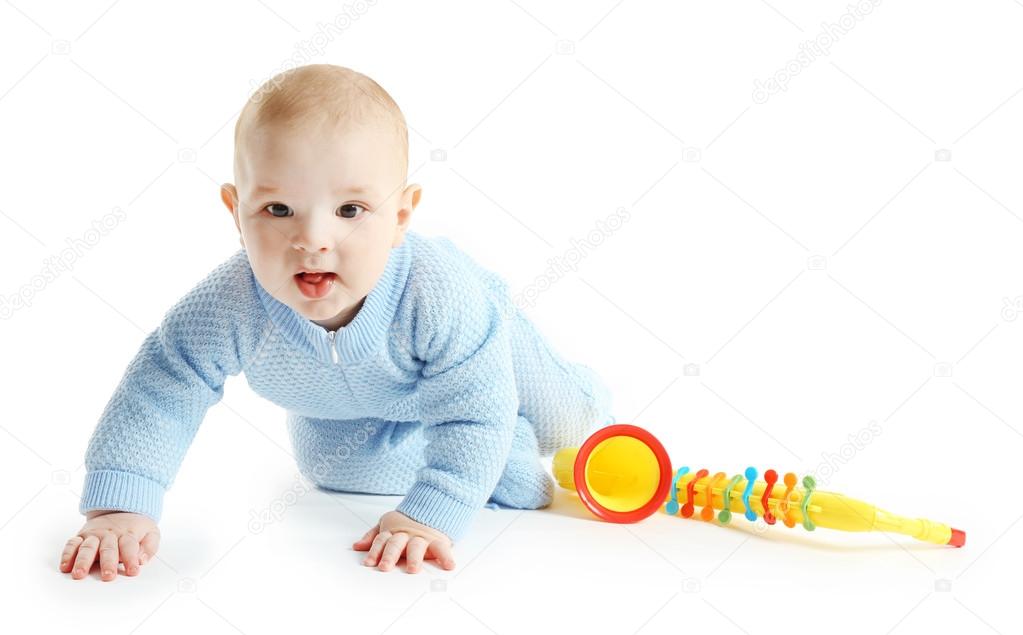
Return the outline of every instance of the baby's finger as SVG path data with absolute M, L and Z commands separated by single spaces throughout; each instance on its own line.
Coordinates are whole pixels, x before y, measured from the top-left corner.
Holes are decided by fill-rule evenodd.
M 82 536 L 75 536 L 68 540 L 62 552 L 60 560 L 59 570 L 65 573 L 71 570 L 71 563 L 74 556 L 84 539 Z
M 409 535 L 405 532 L 396 532 L 387 543 L 384 549 L 379 565 L 380 570 L 385 571 L 390 570 L 399 559 L 404 551 L 409 539 Z
M 96 555 L 96 551 L 100 541 L 98 537 L 94 535 L 88 535 L 83 541 L 79 547 L 72 574 L 72 579 L 82 579 L 87 575 L 93 564 Z
M 108 581 L 116 578 L 118 559 L 118 546 L 116 533 L 108 530 L 103 536 L 100 542 L 99 549 L 99 557 L 101 573 L 101 579 Z
M 451 545 L 439 540 L 435 540 L 430 546 L 429 550 L 436 559 L 438 564 L 447 570 L 452 570 L 455 566 Z
M 374 539 L 369 551 L 363 561 L 363 564 L 369 566 L 375 566 L 383 548 L 391 536 L 390 532 L 385 530 L 378 533 Z
M 406 551 L 406 569 L 407 573 L 417 573 L 421 566 L 429 544 L 427 540 L 420 536 L 415 536 L 409 541 Z
M 379 530 L 379 524 L 372 527 L 357 541 L 353 545 L 353 550 L 363 551 L 368 550 L 371 544 L 373 539 Z
M 139 564 L 143 565 L 156 555 L 159 545 L 160 539 L 160 535 L 158 531 L 150 531 L 145 535 L 140 543 Z
M 120 557 L 125 566 L 125 571 L 126 575 L 133 576 L 138 573 L 139 542 L 134 535 L 127 533 L 119 537 L 118 544 L 120 552 Z

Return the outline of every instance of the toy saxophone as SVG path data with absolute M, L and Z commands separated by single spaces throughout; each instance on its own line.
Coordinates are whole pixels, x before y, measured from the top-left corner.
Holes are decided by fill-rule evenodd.
M 813 476 L 803 476 L 801 489 L 795 473 L 786 473 L 779 484 L 776 470 L 767 470 L 759 481 L 757 469 L 749 466 L 742 475 L 728 476 L 723 471 L 712 474 L 705 468 L 692 473 L 687 466 L 673 470 L 667 453 L 659 441 L 645 429 L 627 424 L 616 424 L 598 430 L 579 447 L 560 449 L 553 458 L 552 470 L 555 478 L 562 487 L 575 490 L 585 506 L 599 518 L 611 522 L 630 523 L 644 519 L 663 507 L 668 514 L 729 523 L 733 513 L 742 513 L 747 520 L 755 521 L 760 517 L 770 526 L 779 520 L 789 528 L 800 523 L 807 532 L 822 527 L 846 531 L 881 531 L 905 534 L 926 542 L 961 547 L 965 544 L 965 532 L 934 521 L 902 517 L 840 494 L 817 490 Z

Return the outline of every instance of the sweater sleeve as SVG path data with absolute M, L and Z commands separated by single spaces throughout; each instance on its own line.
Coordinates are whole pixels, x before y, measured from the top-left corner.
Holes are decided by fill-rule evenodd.
M 226 376 L 238 374 L 258 347 L 260 338 L 252 319 L 256 312 L 246 312 L 238 301 L 251 270 L 240 261 L 245 255 L 243 250 L 213 271 L 166 312 L 159 326 L 147 335 L 125 370 L 88 443 L 85 462 L 87 471 L 79 508 L 82 514 L 99 508 L 143 513 L 159 523 L 165 491 L 169 488 L 207 410 L 221 399 Z
M 422 276 L 412 282 L 419 287 L 413 343 L 416 354 L 423 362 L 418 385 L 420 415 L 427 441 L 424 466 L 397 509 L 418 522 L 442 531 L 454 541 L 462 536 L 474 516 L 493 492 L 508 460 L 516 423 L 518 405 L 507 323 L 498 306 L 486 292 L 479 279 L 462 269 L 455 267 L 443 276 Z

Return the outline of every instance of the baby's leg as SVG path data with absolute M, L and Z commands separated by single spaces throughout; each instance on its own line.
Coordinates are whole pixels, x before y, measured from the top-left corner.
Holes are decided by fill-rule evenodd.
M 332 490 L 376 494 L 401 495 L 406 493 L 414 482 L 418 471 L 424 464 L 425 438 L 422 433 L 422 424 L 418 422 L 395 422 L 374 418 L 340 420 L 315 418 L 289 413 L 287 423 L 299 471 L 317 486 Z
M 391 422 L 373 418 L 350 420 L 319 419 L 289 413 L 287 423 L 300 472 L 317 486 L 329 490 L 376 494 L 405 495 L 416 480 L 417 473 L 425 464 L 426 439 L 423 433 L 424 426 L 418 422 Z M 517 419 L 511 450 L 503 472 L 489 500 L 503 506 L 521 509 L 536 509 L 548 506 L 553 499 L 554 481 L 541 462 L 534 426 L 521 414 Z
M 523 509 L 536 509 L 548 506 L 553 499 L 554 487 L 553 480 L 539 460 L 538 444 L 533 425 L 524 417 L 518 416 L 511 452 L 503 473 L 489 500 L 508 507 Z
M 324 489 L 351 492 L 393 495 L 405 495 L 416 480 L 417 473 L 425 464 L 425 438 L 422 424 L 418 422 L 392 422 L 374 418 L 347 420 L 322 419 L 288 414 L 287 423 L 299 471 L 315 485 Z M 503 472 L 490 498 L 491 502 L 520 509 L 536 509 L 548 506 L 553 498 L 554 482 L 540 462 L 534 429 L 529 420 L 518 416 L 511 450 Z
M 534 427 L 540 456 L 550 456 L 562 448 L 579 446 L 593 431 L 611 422 L 611 394 L 603 380 L 588 366 L 568 361 L 553 348 L 548 340 L 521 311 L 515 309 L 509 317 L 514 369 L 519 399 L 519 414 L 525 417 Z

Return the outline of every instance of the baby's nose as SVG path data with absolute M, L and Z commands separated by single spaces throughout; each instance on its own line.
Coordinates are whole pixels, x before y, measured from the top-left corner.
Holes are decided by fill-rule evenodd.
M 296 236 L 292 239 L 296 249 L 308 252 L 327 252 L 335 242 L 335 238 L 325 223 L 313 221 L 307 221 L 301 225 Z

